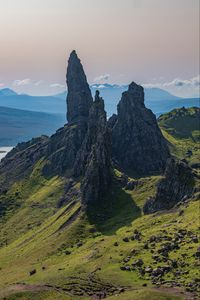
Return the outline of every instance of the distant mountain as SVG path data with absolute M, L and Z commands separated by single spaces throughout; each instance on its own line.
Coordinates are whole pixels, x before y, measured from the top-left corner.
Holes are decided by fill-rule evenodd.
M 0 96 L 14 96 L 18 94 L 14 91 L 8 88 L 3 88 L 5 89 L 1 89 L 0 92 Z
M 42 134 L 49 135 L 53 133 L 60 127 L 65 123 L 65 116 L 61 114 L 51 114 L 38 112 L 34 112 L 23 110 L 15 109 L 4 107 L 0 107 L 0 146 L 11 146 L 15 145 L 19 142 L 28 140 L 34 137 L 42 135 Z
M 178 97 L 162 89 L 158 88 L 146 88 L 144 89 L 145 93 L 145 99 L 148 101 L 152 101 L 158 100 L 156 101 L 166 100 L 170 100 L 168 101 L 182 99 L 181 97 Z
M 61 113 L 61 114 L 66 111 L 66 104 L 65 100 L 62 99 L 57 97 L 57 98 L 53 96 L 35 96 L 14 94 L 8 95 L 2 94 L 0 93 L 0 106 L 1 106 L 25 110 L 49 113 Z M 1 93 L 2 90 L 0 90 Z

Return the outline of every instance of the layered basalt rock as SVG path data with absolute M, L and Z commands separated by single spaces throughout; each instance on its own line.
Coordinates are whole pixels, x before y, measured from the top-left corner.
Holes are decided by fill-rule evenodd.
M 194 176 L 192 170 L 185 161 L 177 161 L 176 162 L 174 158 L 170 158 L 167 162 L 167 164 L 163 179 L 159 182 L 156 193 L 155 197 L 148 199 L 144 206 L 143 210 L 145 214 L 153 213 L 160 210 L 169 209 L 186 197 L 186 198 L 190 198 L 193 192 L 194 184 L 195 183 Z
M 112 129 L 112 147 L 113 157 L 115 161 L 122 170 L 133 175 L 149 175 L 162 172 L 164 170 L 169 153 L 167 144 L 158 126 L 156 118 L 150 109 L 147 109 L 144 104 L 144 92 L 143 87 L 136 84 L 133 81 L 129 86 L 128 91 L 124 92 L 117 108 L 118 114 L 110 119 L 109 124 Z
M 94 102 L 90 110 L 89 118 L 88 123 L 88 129 L 82 146 L 77 156 L 77 159 L 75 163 L 74 172 L 75 176 L 83 176 L 83 180 L 81 185 L 82 197 L 84 203 L 95 202 L 102 198 L 108 190 L 110 185 L 112 176 L 111 165 L 111 139 L 107 124 L 106 113 L 104 109 L 104 103 L 103 99 L 99 95 L 98 90 L 96 93 Z

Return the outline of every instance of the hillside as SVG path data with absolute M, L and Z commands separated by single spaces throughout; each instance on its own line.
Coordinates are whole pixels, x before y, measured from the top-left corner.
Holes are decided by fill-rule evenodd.
M 69 92 L 67 98 L 67 124 L 58 130 L 50 137 L 43 136 L 17 145 L 0 163 L 0 299 L 13 300 L 19 299 L 28 300 L 58 299 L 91 300 L 103 299 L 136 300 L 170 300 L 197 299 L 200 288 L 199 281 L 199 264 L 200 250 L 198 246 L 199 214 L 199 185 L 198 164 L 193 165 L 198 153 L 197 140 L 192 138 L 195 127 L 189 123 L 186 136 L 182 134 L 181 127 L 177 127 L 176 119 L 179 114 L 178 124 L 188 115 L 196 113 L 196 108 L 188 109 L 183 115 L 180 110 L 160 117 L 160 128 L 154 115 L 144 104 L 144 88 L 133 81 L 121 97 L 116 114 L 108 120 L 104 108 L 104 102 L 98 91 L 93 99 L 82 64 L 75 51 L 71 52 L 69 59 L 66 78 Z
M 25 95 L 15 94 L 10 92 L 7 94 L 4 93 L 0 94 L 0 106 L 5 107 L 13 108 L 23 110 L 33 111 L 40 112 L 48 113 L 65 114 L 66 108 L 66 99 L 60 99 L 53 96 L 35 96 Z
M 65 116 L 58 114 L 52 114 L 37 112 L 33 112 L 24 110 L 14 109 L 6 107 L 0 107 L 0 146 L 11 146 L 15 145 L 19 142 L 26 141 L 30 139 L 34 136 L 39 136 L 43 134 L 48 134 L 46 135 L 52 134 L 55 130 L 63 125 L 65 121 Z
M 29 181 L 23 181 L 11 189 L 4 198 L 7 202 L 14 197 L 17 201 L 11 204 L 6 216 L 1 219 L 1 248 L 0 253 L 1 269 L 0 274 L 1 290 L 0 297 L 6 296 L 6 299 L 58 299 L 91 299 L 92 295 L 104 294 L 108 296 L 116 293 L 120 295 L 116 299 L 139 299 L 150 299 L 183 299 L 182 286 L 188 291 L 183 294 L 188 295 L 188 299 L 194 299 L 190 292 L 196 289 L 195 284 L 199 276 L 197 257 L 199 253 L 197 241 L 198 229 L 198 204 L 196 196 L 191 201 L 180 205 L 170 211 L 147 216 L 143 216 L 142 208 L 147 197 L 154 194 L 159 177 L 141 178 L 133 191 L 122 189 L 116 182 L 109 202 L 102 203 L 102 207 L 94 207 L 96 217 L 91 219 L 91 211 L 87 216 L 80 208 L 80 203 L 72 199 L 60 209 L 58 204 L 62 196 L 63 179 L 58 177 L 47 180 L 40 176 L 41 163 L 35 166 Z M 173 260 L 173 265 L 162 277 L 162 286 L 156 276 L 152 279 L 149 275 L 151 268 L 155 269 L 166 265 L 168 260 Z M 160 255 L 160 249 L 168 244 L 174 238 L 176 242 L 167 257 Z M 29 273 L 34 269 L 36 273 L 30 277 Z M 118 171 L 115 176 L 120 179 L 121 175 Z M 17 295 L 7 297 L 13 294 Z
M 184 158 L 188 160 L 192 164 L 199 163 L 200 151 L 198 146 L 200 135 L 200 109 L 197 107 L 192 107 L 187 109 L 183 107 L 183 108 L 173 110 L 170 112 L 160 116 L 158 119 L 159 126 L 160 126 L 164 135 L 167 139 L 169 141 L 169 145 L 172 153 L 180 158 Z

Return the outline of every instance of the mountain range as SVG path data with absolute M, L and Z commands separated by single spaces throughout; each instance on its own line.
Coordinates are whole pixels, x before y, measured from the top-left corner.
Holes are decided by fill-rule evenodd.
M 20 142 L 29 140 L 34 136 L 39 136 L 43 134 L 46 135 L 51 135 L 55 130 L 63 125 L 65 121 L 65 116 L 62 114 L 53 114 L 41 112 L 23 110 L 5 107 L 0 107 L 0 146 L 13 146 Z

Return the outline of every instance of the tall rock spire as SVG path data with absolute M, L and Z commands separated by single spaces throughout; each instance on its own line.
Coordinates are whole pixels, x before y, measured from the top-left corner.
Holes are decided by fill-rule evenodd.
M 67 119 L 69 123 L 78 122 L 83 120 L 87 120 L 89 114 L 89 110 L 91 106 L 93 101 L 91 93 L 83 67 L 74 49 L 70 55 L 69 59 L 68 64 L 66 79 L 68 88 L 67 103 Z
M 144 100 L 144 92 L 143 87 L 133 82 L 129 85 L 128 91 L 124 92 L 117 108 L 118 110 L 118 115 L 113 117 L 108 124 L 112 127 L 112 143 L 114 160 L 116 161 L 121 169 L 133 175 L 149 175 L 162 172 L 164 170 L 169 153 L 168 146 L 158 126 L 155 115 L 150 110 L 145 107 Z

